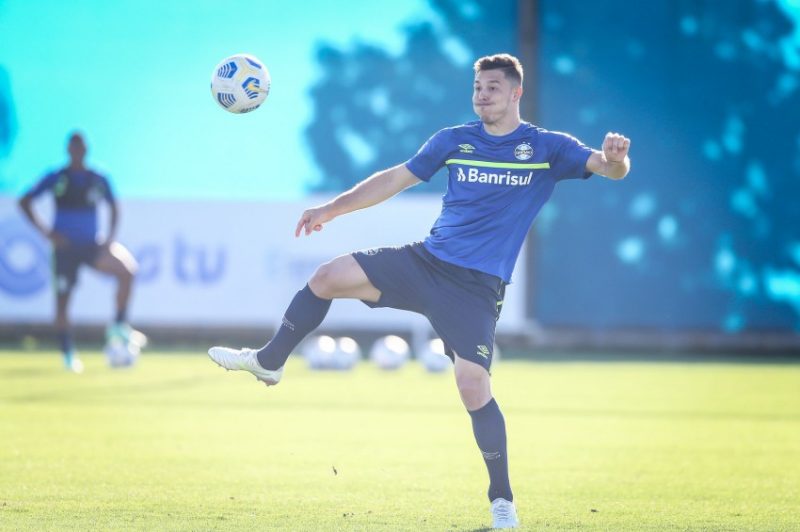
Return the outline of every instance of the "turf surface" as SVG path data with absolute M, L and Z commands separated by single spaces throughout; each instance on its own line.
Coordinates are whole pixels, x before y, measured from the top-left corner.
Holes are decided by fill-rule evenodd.
M 242 373 L 226 373 L 203 356 L 148 353 L 133 370 L 110 370 L 98 353 L 84 353 L 85 374 L 66 374 L 54 353 L 32 354 L 0 350 L 0 530 L 410 530 L 483 530 L 490 525 L 485 470 L 450 375 L 428 375 L 414 364 L 394 373 L 382 373 L 365 363 L 351 373 L 311 373 L 298 361 L 291 360 L 282 384 L 269 390 Z M 503 361 L 494 368 L 494 391 L 508 423 L 512 481 L 523 530 L 800 530 L 800 364 L 767 364 L 592 362 L 576 363 Z

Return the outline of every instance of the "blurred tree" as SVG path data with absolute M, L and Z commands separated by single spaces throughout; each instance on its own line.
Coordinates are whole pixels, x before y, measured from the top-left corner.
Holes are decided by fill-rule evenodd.
M 312 191 L 342 191 L 352 186 L 374 171 L 400 163 L 411 157 L 428 137 L 441 128 L 475 119 L 471 106 L 472 63 L 479 56 L 492 53 L 516 51 L 516 0 L 431 0 L 431 6 L 443 24 L 425 21 L 404 26 L 405 49 L 397 58 L 378 46 L 358 42 L 347 52 L 322 42 L 316 51 L 323 77 L 311 90 L 314 109 L 313 120 L 305 131 L 315 159 L 321 170 L 322 180 L 308 185 Z M 444 190 L 445 180 L 434 178 L 434 187 L 415 187 L 416 192 L 431 192 Z
M 16 130 L 15 126 L 14 109 L 11 94 L 10 84 L 5 69 L 0 65 L 0 160 L 6 158 L 11 151 Z M 5 188 L 5 177 L 0 170 L 0 191 Z
M 800 330 L 800 210 L 794 205 L 800 197 L 800 30 L 800 9 L 785 2 L 666 0 L 629 4 L 612 15 L 602 6 L 575 1 L 549 0 L 542 1 L 542 120 L 545 127 L 564 128 L 595 145 L 609 128 L 632 136 L 633 171 L 622 187 L 596 181 L 554 195 L 550 224 L 541 233 L 537 248 L 540 288 L 536 295 L 539 312 L 545 323 L 591 325 L 598 328 L 639 327 L 692 328 L 733 332 L 745 329 Z M 601 257 L 606 268 L 585 269 L 586 257 Z M 603 231 L 586 231 L 601 219 Z
M 11 149 L 15 132 L 13 103 L 11 97 L 11 90 L 6 70 L 0 65 L 0 157 L 6 157 Z

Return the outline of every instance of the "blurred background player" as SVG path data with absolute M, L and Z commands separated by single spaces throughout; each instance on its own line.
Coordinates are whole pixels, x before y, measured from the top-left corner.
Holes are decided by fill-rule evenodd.
M 83 366 L 75 351 L 68 312 L 72 291 L 76 284 L 80 267 L 85 264 L 100 272 L 113 276 L 117 281 L 115 317 L 106 332 L 106 341 L 110 344 L 116 342 L 127 344 L 132 342 L 142 347 L 147 340 L 140 332 L 133 330 L 127 322 L 127 311 L 137 264 L 132 254 L 121 244 L 114 240 L 118 224 L 118 208 L 108 180 L 85 166 L 87 147 L 82 134 L 75 132 L 68 139 L 69 165 L 48 174 L 19 199 L 19 206 L 35 228 L 51 242 L 53 250 L 54 287 L 56 296 L 55 326 L 66 369 L 81 373 Z M 33 209 L 33 200 L 47 192 L 52 193 L 55 204 L 55 214 L 51 227 L 42 222 Z M 109 228 L 103 239 L 98 238 L 98 205 L 105 200 L 110 208 Z
M 471 417 L 474 435 L 490 476 L 488 495 L 494 528 L 513 528 L 519 525 L 509 478 L 505 421 L 491 390 L 489 373 L 493 354 L 495 327 L 516 260 L 534 218 L 550 197 L 557 182 L 569 178 L 586 179 L 594 173 L 621 180 L 629 172 L 629 139 L 615 133 L 607 133 L 600 151 L 589 148 L 570 135 L 549 131 L 520 120 L 523 73 L 519 59 L 504 53 L 478 59 L 474 65 L 473 108 L 480 120 L 442 130 L 433 135 L 410 161 L 376 173 L 326 204 L 304 211 L 297 225 L 296 236 L 321 230 L 324 224 L 339 216 L 380 203 L 407 188 L 429 180 L 441 167 L 448 167 L 449 180 L 440 215 L 426 240 L 400 247 L 379 248 L 342 255 L 319 267 L 305 287 L 294 297 L 274 338 L 260 350 L 211 347 L 209 356 L 226 369 L 247 370 L 269 386 L 280 382 L 285 361 L 297 344 L 323 321 L 333 298 L 357 298 L 371 307 L 390 307 L 425 314 L 454 362 L 456 382 L 463 403 Z

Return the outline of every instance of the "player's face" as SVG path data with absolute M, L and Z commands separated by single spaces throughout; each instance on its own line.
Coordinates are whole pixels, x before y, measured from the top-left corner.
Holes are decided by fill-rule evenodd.
M 518 105 L 521 88 L 507 79 L 502 69 L 479 71 L 475 76 L 472 102 L 474 111 L 485 124 L 492 124 L 501 120 Z
M 82 137 L 78 135 L 73 135 L 70 139 L 68 146 L 68 151 L 70 158 L 73 163 L 82 163 L 85 157 L 87 149 L 84 141 Z

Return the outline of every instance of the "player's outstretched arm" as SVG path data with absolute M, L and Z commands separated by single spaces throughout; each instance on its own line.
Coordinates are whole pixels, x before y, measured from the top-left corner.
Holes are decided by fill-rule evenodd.
M 420 180 L 406 168 L 405 163 L 376 173 L 335 198 L 327 203 L 304 211 L 299 220 L 296 227 L 295 236 L 299 237 L 302 232 L 309 236 L 313 231 L 320 231 L 324 224 L 341 215 L 375 205 L 384 201 L 411 186 L 418 184 Z
M 631 140 L 620 134 L 610 132 L 606 134 L 601 151 L 595 151 L 588 159 L 586 165 L 587 170 L 600 175 L 613 179 L 621 179 L 625 177 L 630 169 L 630 161 L 628 154 Z
M 34 198 L 29 192 L 19 199 L 18 204 L 24 215 L 39 232 L 46 238 L 52 242 L 55 246 L 59 247 L 67 244 L 68 242 L 64 236 L 47 228 L 47 227 L 39 218 L 33 209 L 32 203 Z

